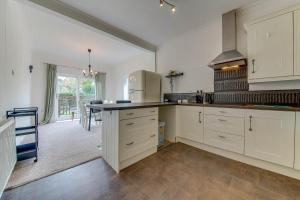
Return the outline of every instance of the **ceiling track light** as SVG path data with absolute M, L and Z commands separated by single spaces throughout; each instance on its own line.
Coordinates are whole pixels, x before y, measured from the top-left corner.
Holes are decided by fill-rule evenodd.
M 176 11 L 176 6 L 174 4 L 167 2 L 169 1 L 164 0 L 160 0 L 160 7 L 163 7 L 164 5 L 165 4 L 169 6 L 170 7 L 171 7 L 172 14 L 173 13 L 177 12 Z

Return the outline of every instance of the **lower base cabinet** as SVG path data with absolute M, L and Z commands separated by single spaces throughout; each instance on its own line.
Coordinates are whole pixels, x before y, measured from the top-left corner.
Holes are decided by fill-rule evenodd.
M 296 122 L 295 139 L 295 161 L 294 168 L 298 170 L 300 170 L 300 114 L 298 111 L 296 114 Z
M 225 132 L 220 132 L 207 129 L 205 129 L 204 140 L 204 144 L 205 144 L 219 148 L 237 153 L 243 154 L 244 152 L 244 137 L 242 136 L 224 133 Z
M 177 124 L 178 132 L 177 136 L 197 142 L 203 143 L 203 127 L 204 129 L 203 122 L 204 124 L 203 115 L 203 107 L 183 106 L 177 106 L 176 111 L 178 116 Z
M 293 167 L 294 163 L 294 149 L 295 117 L 295 112 L 270 111 L 260 110 L 247 110 L 245 118 L 245 155 L 266 161 L 282 165 L 289 167 Z

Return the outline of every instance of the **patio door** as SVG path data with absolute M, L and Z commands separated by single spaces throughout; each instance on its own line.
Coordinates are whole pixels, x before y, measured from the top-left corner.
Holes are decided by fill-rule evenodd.
M 59 121 L 74 119 L 78 119 L 80 116 L 79 102 L 82 101 L 88 102 L 95 99 L 95 82 L 93 79 L 89 79 L 80 77 L 66 76 L 60 76 L 60 74 L 57 78 L 56 102 L 56 120 Z

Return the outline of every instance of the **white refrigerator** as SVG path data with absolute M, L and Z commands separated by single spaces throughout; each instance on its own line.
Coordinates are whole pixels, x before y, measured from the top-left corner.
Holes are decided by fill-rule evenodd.
M 161 78 L 160 74 L 144 70 L 140 70 L 134 72 L 129 75 L 128 82 L 128 89 L 129 99 L 133 102 L 131 103 L 152 102 L 160 102 L 161 100 Z

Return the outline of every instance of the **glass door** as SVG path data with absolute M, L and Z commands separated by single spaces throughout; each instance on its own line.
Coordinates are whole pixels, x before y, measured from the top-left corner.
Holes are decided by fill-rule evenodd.
M 77 78 L 71 77 L 62 76 L 58 76 L 57 81 L 57 96 L 56 94 L 57 100 L 57 120 L 59 121 L 73 119 L 78 118 L 77 99 Z
M 83 101 L 87 103 L 95 99 L 95 83 L 94 79 L 83 78 L 79 77 L 65 76 L 57 76 L 56 105 L 56 120 L 58 121 L 78 119 L 80 116 L 79 102 Z
M 87 103 L 89 103 L 91 101 L 96 99 L 95 84 L 95 83 L 94 79 L 82 78 L 80 78 L 79 81 L 79 101 L 83 101 Z

